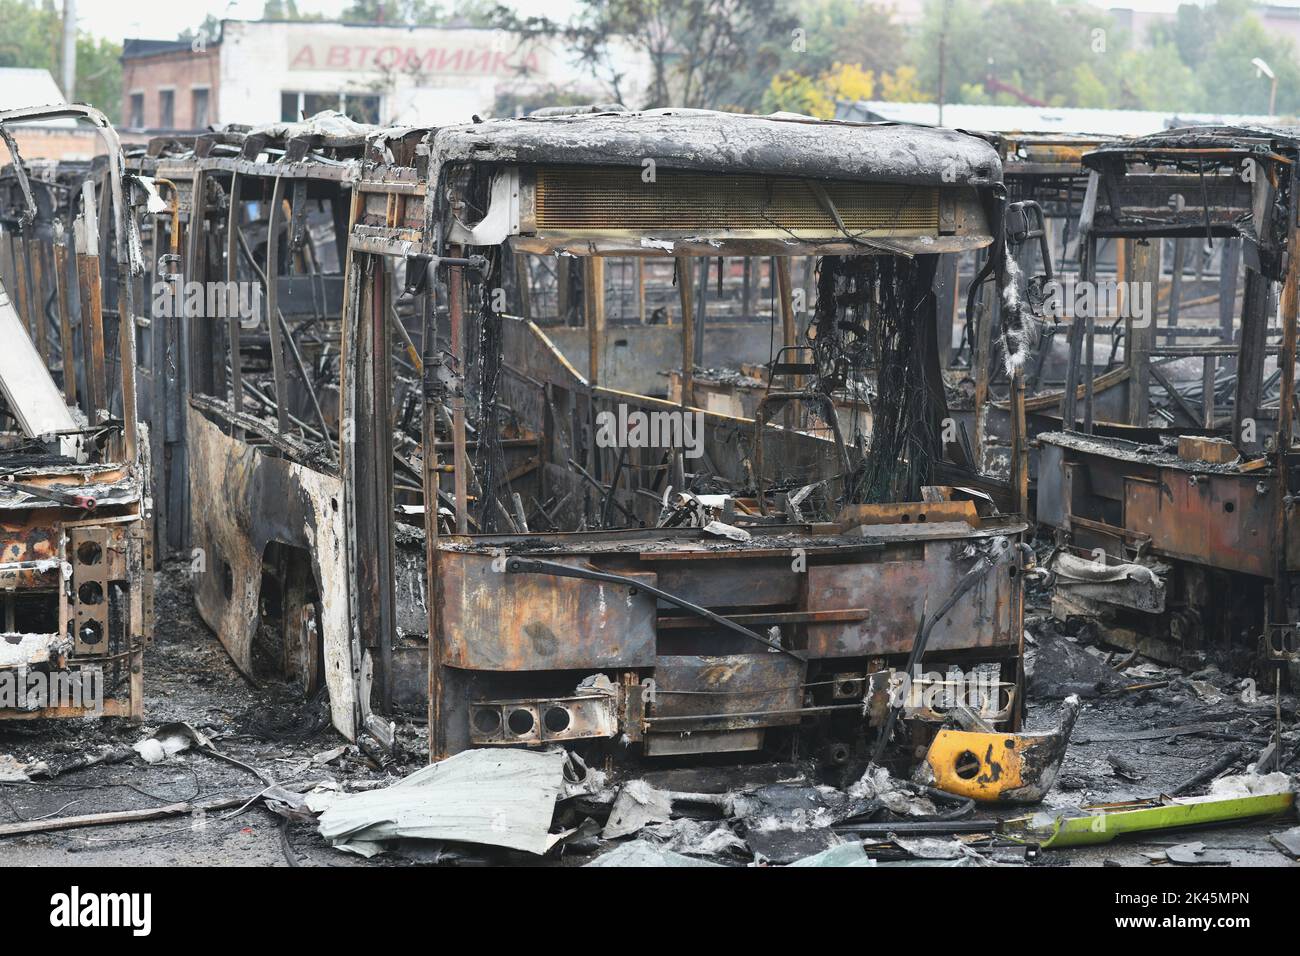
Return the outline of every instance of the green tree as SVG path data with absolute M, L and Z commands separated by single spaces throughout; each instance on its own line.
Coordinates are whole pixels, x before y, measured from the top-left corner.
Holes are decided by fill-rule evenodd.
M 1204 104 L 1204 92 L 1194 71 L 1183 62 L 1175 46 L 1164 42 L 1149 49 L 1128 49 L 1118 52 L 1105 74 L 1108 95 L 1104 105 L 1113 108 L 1174 111 L 1196 111 Z
M 340 19 L 351 22 L 368 22 L 413 25 L 440 25 L 445 19 L 445 12 L 440 4 L 426 0 L 353 0 L 342 13 Z
M 296 0 L 266 0 L 263 7 L 262 20 L 312 21 L 325 19 L 322 13 L 305 13 L 299 11 Z
M 0 66 L 48 69 L 58 82 L 62 74 L 62 6 L 50 0 L 0 0 L 0 23 L 4 24 L 0 39 Z M 103 111 L 113 121 L 118 121 L 121 101 L 121 48 L 119 44 L 93 37 L 81 30 L 77 38 L 76 88 L 72 97 L 79 102 L 87 102 Z
M 966 87 L 988 86 L 990 101 L 1015 105 L 1031 99 L 1055 106 L 1072 105 L 1075 99 L 1073 84 L 1078 66 L 1088 65 L 1098 77 L 1108 70 L 1106 59 L 1124 46 L 1124 38 L 1109 28 L 1110 20 L 1094 9 L 1056 4 L 1048 0 L 993 0 L 985 5 L 974 0 L 950 0 L 946 44 L 946 99 L 953 102 L 953 93 Z M 920 72 L 920 85 L 927 90 L 938 91 L 939 41 L 943 28 L 944 0 L 931 0 L 924 9 L 920 28 L 910 50 L 910 59 Z
M 1181 61 L 1195 76 L 1199 94 L 1194 105 L 1181 108 L 1233 113 L 1262 113 L 1268 110 L 1271 81 L 1259 75 L 1251 60 L 1260 57 L 1273 69 L 1278 82 L 1276 107 L 1279 113 L 1294 115 L 1300 108 L 1300 73 L 1293 44 L 1287 38 L 1271 35 L 1255 13 L 1253 0 L 1219 0 L 1205 7 L 1186 5 L 1179 7 L 1173 22 L 1154 25 L 1148 36 L 1154 44 L 1171 46 L 1176 50 Z
M 783 69 L 795 71 L 809 77 L 819 75 L 833 68 L 836 63 L 855 64 L 876 74 L 891 73 L 905 64 L 906 38 L 902 26 L 895 20 L 891 9 L 868 0 L 814 0 L 789 6 L 796 28 L 803 31 L 803 50 L 787 44 L 782 53 L 781 64 Z
M 796 41 L 797 22 L 787 11 L 782 0 L 580 0 L 574 19 L 565 25 L 544 17 L 521 19 L 502 6 L 497 9 L 493 25 L 527 36 L 558 38 L 570 46 L 591 75 L 603 85 L 611 98 L 635 107 L 679 106 L 739 110 L 757 109 L 772 76 L 779 71 L 785 50 Z M 650 83 L 640 102 L 632 102 L 627 73 L 629 53 L 650 61 Z

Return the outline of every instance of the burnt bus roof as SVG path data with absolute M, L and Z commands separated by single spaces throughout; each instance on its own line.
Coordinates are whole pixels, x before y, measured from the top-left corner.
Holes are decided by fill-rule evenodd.
M 1136 158 L 1145 154 L 1168 153 L 1193 150 L 1210 150 L 1264 152 L 1274 149 L 1300 150 L 1300 127 L 1195 126 L 1171 129 L 1102 145 L 1084 155 L 1083 163 L 1090 168 L 1101 170 L 1107 162 L 1117 158 Z
M 1275 170 L 1291 164 L 1300 150 L 1300 129 L 1238 126 L 1205 126 L 1171 129 L 1103 146 L 1084 155 L 1084 165 L 1098 174 L 1088 189 L 1093 203 L 1085 203 L 1084 228 L 1098 236 L 1246 238 L 1258 253 L 1262 272 L 1276 279 L 1283 262 L 1278 252 L 1288 239 L 1284 216 L 1279 214 L 1282 201 L 1295 205 L 1296 198 L 1280 191 L 1276 175 L 1244 176 L 1247 164 L 1258 163 Z
M 565 165 L 640 166 L 649 158 L 660 168 L 840 180 L 864 179 L 895 184 L 992 186 L 1002 182 L 1002 167 L 996 150 L 986 140 L 962 131 L 891 124 L 863 124 L 782 116 L 756 116 L 701 110 L 666 109 L 641 112 L 609 112 L 496 120 L 432 129 L 426 138 L 436 162 L 492 162 Z

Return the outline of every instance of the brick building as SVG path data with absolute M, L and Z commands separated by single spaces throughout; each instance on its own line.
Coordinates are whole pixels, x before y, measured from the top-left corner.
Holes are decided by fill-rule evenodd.
M 127 38 L 123 47 L 123 93 L 122 126 L 131 131 L 179 130 L 188 131 L 202 130 L 214 122 L 219 85 L 220 43 L 204 48 L 189 41 L 164 41 Z
M 212 124 L 259 124 L 293 120 L 327 109 L 337 109 L 362 122 L 428 124 L 467 122 L 473 115 L 497 115 L 553 103 L 557 95 L 601 100 L 607 97 L 564 49 L 544 40 L 524 40 L 509 32 L 485 29 L 454 29 L 315 21 L 255 21 L 223 20 L 220 39 L 205 46 L 184 41 L 125 40 L 123 55 L 123 126 L 130 131 L 194 131 Z M 650 69 L 637 54 L 628 53 L 629 94 L 642 90 Z

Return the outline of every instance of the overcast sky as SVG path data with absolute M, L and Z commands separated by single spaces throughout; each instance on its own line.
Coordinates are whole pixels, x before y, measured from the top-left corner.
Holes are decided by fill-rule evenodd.
M 256 19 L 261 15 L 264 0 L 170 0 L 160 3 L 137 0 L 81 0 L 77 5 L 79 25 L 90 33 L 120 42 L 126 36 L 146 38 L 171 39 L 185 29 L 200 24 L 209 13 L 217 17 Z M 524 13 L 562 18 L 575 0 L 508 0 L 509 4 Z M 1143 10 L 1174 10 L 1183 0 L 1092 0 L 1094 5 L 1102 7 L 1122 7 Z M 348 4 L 347 0 L 298 0 L 299 11 L 318 12 L 335 18 Z M 1272 0 L 1280 5 L 1294 5 L 1298 0 Z
M 120 42 L 125 37 L 172 39 L 188 27 L 198 26 L 209 13 L 218 18 L 259 19 L 264 6 L 263 0 L 169 0 L 161 3 L 138 0 L 78 0 L 77 17 L 80 27 L 94 35 Z M 512 0 L 508 3 L 525 14 L 557 16 L 571 6 L 571 0 Z M 298 10 L 305 13 L 321 13 L 329 17 L 337 17 L 348 4 L 348 0 L 297 0 Z

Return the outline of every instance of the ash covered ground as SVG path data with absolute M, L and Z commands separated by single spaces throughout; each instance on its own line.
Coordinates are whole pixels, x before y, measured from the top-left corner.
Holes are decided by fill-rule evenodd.
M 285 786 L 332 781 L 345 791 L 388 785 L 425 765 L 424 727 L 412 721 L 398 725 L 399 754 L 381 767 L 329 727 L 324 700 L 305 701 L 294 687 L 274 683 L 256 687 L 239 674 L 193 607 L 184 569 L 173 565 L 157 576 L 156 633 L 145 659 L 145 725 L 92 719 L 0 723 L 0 768 L 26 765 L 32 780 L 10 772 L 0 787 L 0 824 L 252 797 L 268 779 Z M 1270 687 L 1210 668 L 1189 674 L 1107 648 L 1104 632 L 1088 627 L 1071 634 L 1047 618 L 1030 615 L 1028 730 L 1055 727 L 1065 693 L 1088 688 L 1060 776 L 1040 809 L 1131 800 L 1168 792 L 1232 751 L 1238 755 L 1226 772 L 1243 772 L 1272 740 L 1276 703 Z M 597 826 L 583 827 L 544 858 L 507 850 L 411 843 L 366 860 L 326 845 L 311 819 L 288 821 L 256 801 L 246 808 L 0 838 L 0 853 L 9 865 L 170 866 L 233 865 L 282 866 L 407 866 L 437 863 L 581 864 L 616 845 L 596 837 Z M 1170 866 L 1169 849 L 1198 842 L 1197 863 L 1295 866 L 1269 837 L 1296 824 L 1294 810 L 1285 818 L 1192 831 L 1152 833 L 1096 847 L 1040 851 L 1029 866 Z M 638 833 L 637 839 L 736 866 L 756 861 L 719 834 L 706 812 Z M 192 749 L 150 765 L 128 748 L 169 722 L 185 722 L 203 734 L 225 759 Z M 1294 774 L 1300 753 L 1295 697 L 1283 694 L 1283 763 Z M 673 771 L 646 775 L 658 787 L 680 790 L 699 786 L 702 776 Z M 1025 813 L 1026 808 L 978 808 L 973 816 L 991 821 Z M 762 783 L 762 768 L 748 767 L 734 779 Z M 715 792 L 728 771 L 716 766 L 706 771 Z M 85 758 L 116 752 L 118 760 L 83 766 Z M 711 849 L 692 846 L 691 828 Z M 570 813 L 556 828 L 577 823 Z

